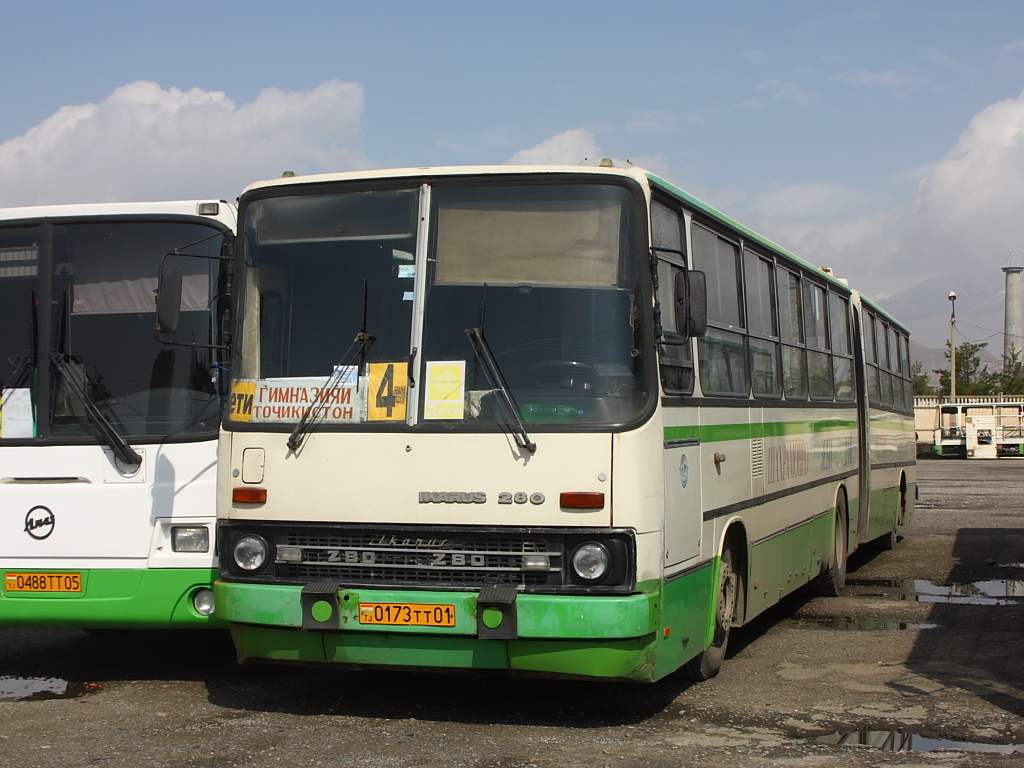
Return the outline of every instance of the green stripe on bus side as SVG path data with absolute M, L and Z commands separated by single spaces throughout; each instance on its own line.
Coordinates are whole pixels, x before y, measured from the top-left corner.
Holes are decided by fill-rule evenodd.
M 758 423 L 664 427 L 664 440 L 698 439 L 702 442 L 720 442 L 751 439 L 852 430 L 856 428 L 857 423 L 855 419 L 840 419 L 833 418 L 803 421 L 793 421 Z
M 916 428 L 914 420 L 909 417 L 887 416 L 882 417 L 873 415 L 870 419 L 872 431 L 876 431 L 887 430 L 901 432 L 915 432 Z

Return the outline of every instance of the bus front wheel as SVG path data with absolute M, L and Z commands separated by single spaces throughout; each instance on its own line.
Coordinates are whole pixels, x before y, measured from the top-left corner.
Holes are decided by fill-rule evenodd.
M 717 675 L 724 661 L 731 628 L 735 625 L 739 607 L 743 597 L 743 579 L 734 567 L 736 560 L 731 543 L 727 544 L 720 560 L 714 633 L 711 644 L 693 659 L 684 665 L 683 670 L 685 677 L 695 681 L 705 681 Z

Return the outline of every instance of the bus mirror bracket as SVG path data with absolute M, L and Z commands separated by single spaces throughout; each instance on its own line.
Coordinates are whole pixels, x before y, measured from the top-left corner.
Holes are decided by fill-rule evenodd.
M 224 235 L 226 243 L 221 255 L 202 255 L 182 253 L 178 250 L 164 254 L 161 259 L 158 286 L 156 294 L 156 323 L 154 329 L 154 335 L 158 343 L 170 346 L 179 346 L 210 349 L 230 349 L 229 339 L 221 338 L 222 344 L 202 344 L 171 341 L 161 338 L 161 334 L 168 335 L 173 334 L 177 331 L 180 318 L 182 295 L 183 272 L 181 267 L 176 265 L 166 266 L 166 260 L 170 257 L 185 257 L 228 262 L 228 281 L 224 288 L 225 298 L 230 299 L 231 291 L 231 263 L 234 258 L 231 254 L 230 239 L 225 232 L 217 235 Z
M 705 272 L 691 270 L 682 270 L 676 274 L 674 291 L 676 331 L 685 338 L 700 337 L 707 333 L 707 297 Z

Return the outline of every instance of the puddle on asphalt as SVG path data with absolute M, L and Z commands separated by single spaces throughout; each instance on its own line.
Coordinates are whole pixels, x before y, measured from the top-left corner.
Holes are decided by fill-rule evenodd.
M 866 618 L 836 617 L 811 617 L 799 617 L 797 621 L 803 623 L 811 623 L 825 627 L 842 631 L 915 630 L 942 629 L 942 625 L 932 622 L 908 622 L 890 619 L 885 619 L 870 617 Z
M 850 587 L 877 588 L 879 592 L 862 592 L 856 595 L 862 597 L 880 597 L 904 601 L 934 603 L 965 604 L 995 606 L 1024 604 L 1024 580 L 988 580 L 944 586 L 937 585 L 930 581 L 917 579 L 848 579 L 845 584 Z
M 1012 744 L 1002 745 L 926 738 L 918 734 L 899 730 L 868 730 L 840 732 L 814 738 L 816 743 L 840 746 L 842 745 L 865 746 L 888 752 L 930 752 L 946 750 L 1008 754 L 1024 752 L 1024 745 Z
M 15 700 L 34 700 L 75 698 L 99 690 L 99 686 L 94 683 L 71 682 L 58 678 L 36 677 L 20 677 L 0 676 L 0 699 Z

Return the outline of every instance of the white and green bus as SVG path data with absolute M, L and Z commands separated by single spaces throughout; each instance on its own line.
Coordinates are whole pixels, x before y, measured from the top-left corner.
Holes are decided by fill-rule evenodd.
M 723 661 L 731 628 L 740 626 L 806 583 L 833 594 L 843 587 L 847 556 L 868 540 L 891 546 L 916 497 L 914 435 L 907 330 L 826 270 L 809 265 L 651 173 L 606 162 L 600 167 L 471 167 L 380 171 L 279 179 L 248 186 L 239 205 L 237 337 L 219 455 L 217 616 L 229 622 L 240 660 L 403 668 L 503 670 L 516 675 L 557 675 L 653 681 L 682 668 L 695 679 L 714 676 Z
M 229 330 L 229 250 L 235 228 L 236 208 L 220 200 L 71 205 L 0 210 L 0 575 L 0 626 L 78 627 L 92 630 L 223 626 L 213 615 L 214 546 L 217 437 L 228 380 L 224 338 Z M 179 269 L 183 296 L 177 340 L 156 336 L 154 294 L 162 264 Z

